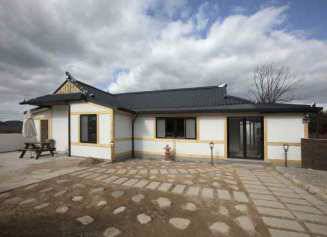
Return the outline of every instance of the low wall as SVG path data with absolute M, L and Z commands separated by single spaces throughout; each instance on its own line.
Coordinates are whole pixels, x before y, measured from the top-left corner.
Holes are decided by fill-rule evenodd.
M 307 168 L 323 170 L 327 170 L 327 139 L 302 139 L 301 142 L 302 165 L 303 168 Z
M 15 151 L 19 149 L 22 149 L 26 140 L 27 139 L 23 137 L 22 134 L 11 134 L 7 133 L 9 134 L 0 134 L 0 152 L 4 152 Z

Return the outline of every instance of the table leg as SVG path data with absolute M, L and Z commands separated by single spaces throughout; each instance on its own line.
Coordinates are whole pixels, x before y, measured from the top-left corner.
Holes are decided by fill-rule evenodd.
M 26 150 L 23 150 L 20 155 L 19 157 L 20 159 L 23 158 L 26 152 Z
M 41 155 L 41 151 L 37 150 L 39 151 L 36 151 L 36 160 L 39 159 L 40 155 Z
M 19 158 L 23 158 L 29 146 L 29 144 L 25 144 L 25 146 L 19 157 Z

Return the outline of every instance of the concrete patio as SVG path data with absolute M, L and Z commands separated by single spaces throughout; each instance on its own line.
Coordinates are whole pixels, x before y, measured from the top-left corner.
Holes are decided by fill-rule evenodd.
M 49 155 L 42 156 L 38 160 L 34 159 L 31 159 L 29 154 L 26 154 L 24 158 L 18 159 L 20 152 L 7 152 L 5 153 L 0 153 L 0 193 L 9 190 L 22 186 L 37 182 L 75 171 L 86 168 L 78 165 L 81 161 L 86 159 L 73 158 L 69 158 L 66 156 L 56 154 L 55 159 Z
M 327 232 L 327 203 L 299 187 L 281 175 L 271 166 L 252 164 L 225 163 L 212 166 L 206 164 L 141 160 L 131 160 L 126 162 L 114 163 L 105 162 L 101 164 L 5 193 L 0 196 L 0 234 L 7 236 L 21 236 L 23 230 L 24 236 L 56 236 L 60 235 L 75 236 L 190 236 L 270 236 L 274 237 L 293 236 L 308 237 L 325 236 Z

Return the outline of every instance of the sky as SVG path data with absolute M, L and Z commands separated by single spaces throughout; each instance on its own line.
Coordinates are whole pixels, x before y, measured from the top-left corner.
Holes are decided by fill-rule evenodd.
M 228 94 L 249 97 L 249 91 L 253 85 L 252 74 L 257 65 L 270 64 L 289 67 L 293 77 L 299 81 L 294 102 L 311 104 L 315 101 L 318 105 L 327 106 L 327 0 L 298 0 L 290 1 L 272 0 L 268 1 L 256 0 L 226 0 L 204 1 L 170 0 L 125 0 L 110 1 L 104 0 L 72 0 L 68 1 L 52 0 L 7 1 L 0 0 L 0 120 L 22 119 L 22 112 L 30 107 L 17 104 L 22 100 L 52 93 L 65 79 L 65 71 L 69 71 L 75 78 L 104 90 L 114 93 L 149 90 L 228 84 Z

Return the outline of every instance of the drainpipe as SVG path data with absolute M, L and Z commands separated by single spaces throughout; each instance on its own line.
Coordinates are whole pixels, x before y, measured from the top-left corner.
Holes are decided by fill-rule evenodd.
M 135 114 L 134 116 L 133 114 L 132 123 L 132 158 L 135 158 L 135 154 L 134 141 L 134 129 L 135 121 L 137 117 L 137 114 Z
M 319 128 L 320 130 L 319 125 L 320 125 L 319 122 L 319 116 L 320 112 L 317 112 L 316 115 L 316 130 L 315 128 L 316 132 L 316 138 L 319 138 Z
M 70 158 L 71 154 L 71 117 L 70 115 L 71 111 L 71 107 L 69 102 L 68 105 L 68 155 Z

